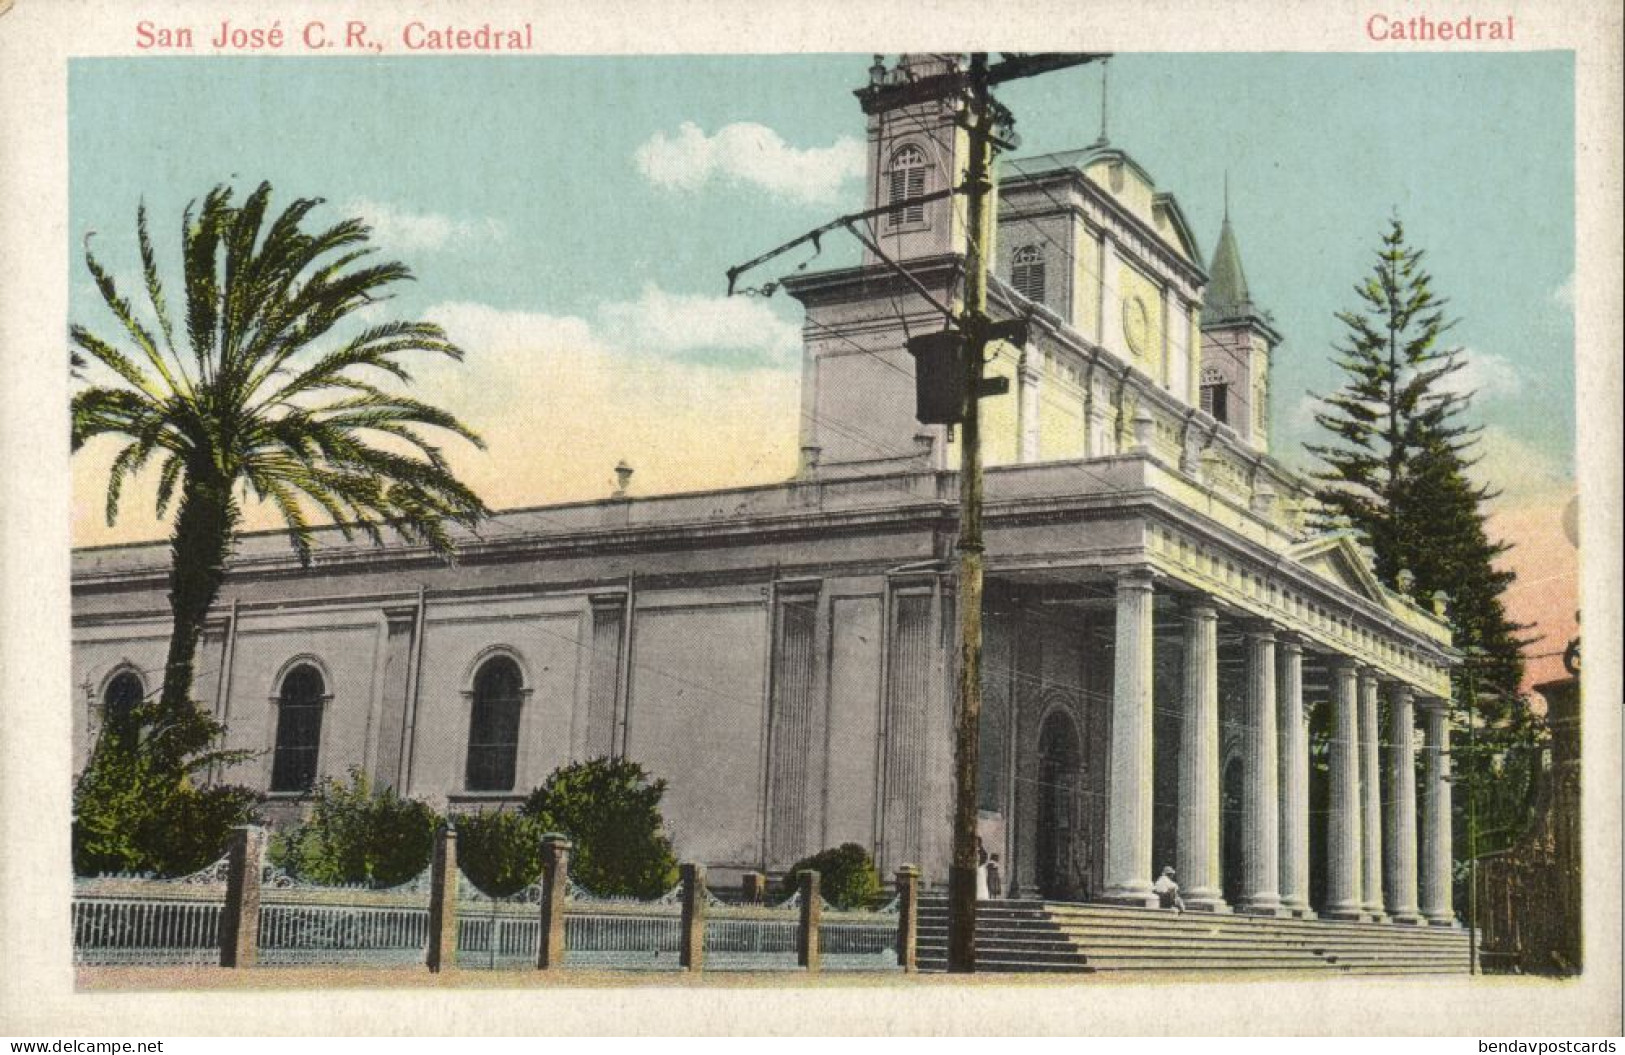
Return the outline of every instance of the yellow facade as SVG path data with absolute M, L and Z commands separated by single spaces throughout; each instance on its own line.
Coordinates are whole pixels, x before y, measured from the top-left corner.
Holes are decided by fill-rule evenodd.
M 1124 321 L 1124 341 L 1129 347 L 1129 361 L 1138 369 L 1155 379 L 1161 379 L 1163 369 L 1165 321 L 1162 295 L 1158 285 L 1127 263 L 1120 267 L 1116 284 L 1121 303 L 1121 316 Z

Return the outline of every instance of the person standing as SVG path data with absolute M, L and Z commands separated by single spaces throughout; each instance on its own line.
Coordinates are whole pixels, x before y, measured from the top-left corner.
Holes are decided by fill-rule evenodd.
M 990 857 L 986 866 L 987 886 L 990 899 L 1001 899 L 1003 895 L 1002 871 L 998 854 L 994 853 Z

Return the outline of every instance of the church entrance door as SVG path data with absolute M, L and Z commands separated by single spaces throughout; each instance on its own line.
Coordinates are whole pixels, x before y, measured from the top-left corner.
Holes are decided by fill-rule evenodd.
M 1079 740 L 1073 720 L 1061 712 L 1052 712 L 1042 726 L 1039 743 L 1036 879 L 1041 897 L 1059 900 L 1082 899 L 1081 870 L 1077 866 L 1082 836 L 1078 789 L 1081 781 Z
M 1242 893 L 1243 868 L 1243 844 L 1242 805 L 1243 777 L 1241 759 L 1232 757 L 1223 772 L 1221 803 L 1222 814 L 1221 831 L 1221 889 L 1225 900 L 1234 906 Z

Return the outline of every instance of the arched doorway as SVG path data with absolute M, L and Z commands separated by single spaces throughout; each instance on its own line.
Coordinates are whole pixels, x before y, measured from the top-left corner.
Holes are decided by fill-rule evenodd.
M 1243 834 L 1242 815 L 1243 769 L 1240 757 L 1232 757 L 1224 767 L 1221 789 L 1222 824 L 1221 829 L 1221 890 L 1226 902 L 1236 904 L 1242 891 L 1243 879 Z
M 1084 896 L 1080 870 L 1076 865 L 1082 832 L 1077 790 L 1081 778 L 1079 740 L 1073 720 L 1056 710 L 1045 719 L 1039 737 L 1038 801 L 1035 876 L 1041 897 L 1052 899 L 1077 899 Z

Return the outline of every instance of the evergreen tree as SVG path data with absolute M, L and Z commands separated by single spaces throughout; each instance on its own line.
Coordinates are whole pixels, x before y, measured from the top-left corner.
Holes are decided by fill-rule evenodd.
M 1513 722 L 1523 670 L 1519 625 L 1508 619 L 1501 596 L 1515 576 L 1493 562 L 1510 547 L 1489 537 L 1482 505 L 1496 494 L 1468 478 L 1478 429 L 1462 421 L 1472 396 L 1453 390 L 1445 381 L 1466 365 L 1462 350 L 1442 341 L 1456 321 L 1445 319 L 1445 300 L 1436 296 L 1420 250 L 1408 246 L 1402 223 L 1396 217 L 1385 234 L 1373 272 L 1355 288 L 1362 308 L 1338 313 L 1348 339 L 1336 349 L 1347 380 L 1338 392 L 1324 397 L 1315 421 L 1334 436 L 1333 442 L 1308 445 L 1325 467 L 1317 473 L 1323 527 L 1352 526 L 1373 552 L 1376 574 L 1383 583 L 1430 607 L 1437 592 L 1446 593 L 1457 646 L 1484 651 L 1474 670 L 1481 701 L 1496 707 L 1490 717 Z
M 1451 763 L 1465 791 L 1453 797 L 1458 906 L 1466 909 L 1465 859 L 1471 852 L 1490 853 L 1511 844 L 1527 826 L 1544 730 L 1519 693 L 1524 671 L 1520 626 L 1509 619 L 1501 596 L 1516 576 L 1494 563 L 1510 546 L 1489 536 L 1483 506 L 1497 493 L 1469 478 L 1477 429 L 1462 421 L 1472 399 L 1445 382 L 1466 365 L 1462 349 L 1442 342 L 1456 321 L 1445 318 L 1445 301 L 1434 294 L 1421 251 L 1408 245 L 1397 217 L 1383 236 L 1374 271 L 1355 288 L 1362 308 L 1338 313 L 1348 337 L 1337 349 L 1347 380 L 1337 393 L 1321 398 L 1324 408 L 1315 418 L 1335 439 L 1308 448 L 1325 466 L 1316 474 L 1322 511 L 1319 528 L 1353 527 L 1372 552 L 1380 581 L 1427 607 L 1439 593 L 1446 595 L 1454 642 L 1467 656 L 1455 675 L 1456 721 L 1465 726 L 1468 707 L 1475 713 L 1473 734 L 1456 731 Z

